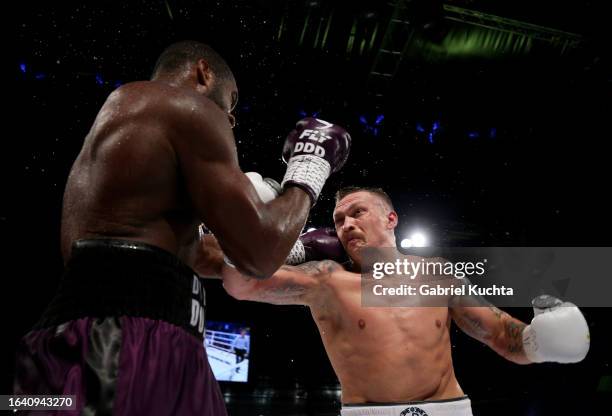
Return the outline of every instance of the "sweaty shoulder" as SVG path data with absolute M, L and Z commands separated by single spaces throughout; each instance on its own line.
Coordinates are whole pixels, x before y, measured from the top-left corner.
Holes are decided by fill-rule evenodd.
M 203 151 L 207 159 L 234 159 L 235 143 L 231 126 L 228 120 L 228 115 L 212 100 L 190 88 L 176 87 L 153 81 L 149 81 L 147 87 L 153 90 L 153 94 L 159 94 L 158 107 L 160 114 L 171 126 L 174 133 L 170 137 L 174 146 L 179 152 L 186 152 L 185 156 L 189 157 L 197 155 L 199 151 Z
M 191 89 L 183 87 L 176 87 L 168 84 L 155 81 L 140 81 L 123 85 L 112 93 L 107 100 L 107 104 L 119 105 L 125 113 L 135 116 L 142 115 L 153 116 L 167 122 L 175 122 L 177 127 L 183 127 L 185 120 L 195 116 L 204 116 L 217 114 L 222 112 L 212 101 Z
M 108 99 L 107 103 L 120 102 L 119 106 L 126 115 L 131 114 L 131 121 L 142 117 L 148 123 L 154 124 L 162 127 L 180 159 L 185 160 L 196 158 L 204 158 L 210 161 L 215 160 L 230 160 L 236 162 L 234 137 L 226 114 L 214 102 L 193 89 L 186 87 L 178 87 L 156 81 L 143 81 L 127 84 L 116 90 Z

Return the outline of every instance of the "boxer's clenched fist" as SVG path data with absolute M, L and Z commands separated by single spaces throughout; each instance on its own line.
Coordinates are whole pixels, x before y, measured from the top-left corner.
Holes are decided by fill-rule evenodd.
M 336 233 L 335 229 L 331 228 L 322 228 L 307 232 L 301 235 L 292 249 L 289 256 L 286 261 L 286 264 L 295 265 L 310 261 L 332 260 L 341 263 L 347 261 L 347 255 Z
M 283 188 L 290 186 L 298 186 L 305 190 L 310 196 L 314 205 L 329 175 L 341 169 L 348 157 L 351 143 L 351 138 L 347 131 L 341 127 L 316 118 L 304 118 L 298 122 L 295 129 L 287 136 L 283 150 L 283 159 L 287 164 L 287 170 L 282 183 Z
M 271 201 L 280 195 L 282 189 L 280 185 L 274 180 L 270 178 L 263 178 L 259 173 L 253 172 L 247 172 L 245 174 L 251 182 L 258 194 L 262 202 L 266 203 Z
M 589 349 L 590 337 L 588 325 L 582 313 L 574 304 L 546 295 L 542 295 L 533 300 L 534 311 L 535 315 L 531 323 L 523 330 L 523 345 L 527 358 L 533 362 L 543 362 L 550 361 L 562 363 L 575 363 L 584 359 Z

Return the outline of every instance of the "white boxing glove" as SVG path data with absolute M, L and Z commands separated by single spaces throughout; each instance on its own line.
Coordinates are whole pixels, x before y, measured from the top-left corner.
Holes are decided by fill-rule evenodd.
M 524 330 L 522 334 L 524 351 L 529 361 L 538 363 L 543 362 L 575 363 L 583 360 L 587 354 L 590 346 L 590 335 L 588 325 L 581 311 L 572 303 L 562 301 L 549 295 L 541 295 L 532 301 L 535 316 L 531 322 Z
M 280 195 L 282 189 L 280 184 L 274 180 L 270 178 L 263 178 L 259 173 L 253 172 L 244 173 L 249 179 L 253 185 L 263 203 L 266 203 L 271 201 Z

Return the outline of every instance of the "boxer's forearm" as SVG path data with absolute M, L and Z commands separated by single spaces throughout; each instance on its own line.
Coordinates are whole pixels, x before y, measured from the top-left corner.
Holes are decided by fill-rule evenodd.
M 238 300 L 254 300 L 255 294 L 253 293 L 256 280 L 244 275 L 234 268 L 225 264 L 221 265 L 221 275 L 223 282 L 223 286 L 225 290 L 229 295 Z
M 290 187 L 279 197 L 267 203 L 263 202 L 249 178 L 236 167 L 235 163 L 218 163 L 201 164 L 211 168 L 199 170 L 199 177 L 214 179 L 191 183 L 190 188 L 196 211 L 209 230 L 214 234 L 227 258 L 242 272 L 252 277 L 263 278 L 271 276 L 284 262 L 306 221 L 312 202 L 307 193 L 295 187 Z
M 312 299 L 320 296 L 319 291 L 323 286 L 322 284 L 331 267 L 339 267 L 336 263 L 328 261 L 321 262 L 310 262 L 297 266 L 282 266 L 271 278 L 263 280 L 253 279 L 243 275 L 235 269 L 226 265 L 222 268 L 222 274 L 224 289 L 233 297 L 239 300 L 247 300 L 280 305 L 308 305 Z
M 506 313 L 502 312 L 500 318 L 500 325 L 497 336 L 490 345 L 492 349 L 505 358 L 510 361 L 519 364 L 530 364 L 531 362 L 526 356 L 523 345 L 523 330 L 527 325 L 519 320 L 512 317 Z
M 224 244 L 223 249 L 228 258 L 235 264 L 243 274 L 260 279 L 269 277 L 284 263 L 307 219 L 310 206 L 310 197 L 302 190 L 296 187 L 290 187 L 282 195 L 266 204 L 259 204 L 257 213 L 249 218 L 241 220 L 241 237 L 233 240 L 232 244 Z M 253 238 L 247 238 L 243 236 L 253 236 Z
M 530 364 L 524 352 L 522 334 L 526 324 L 504 312 L 480 298 L 462 298 L 463 303 L 471 306 L 452 307 L 451 313 L 455 322 L 465 333 L 487 345 L 496 352 L 508 360 L 518 364 Z
M 215 237 L 211 234 L 205 234 L 195 242 L 191 251 L 190 260 L 189 264 L 198 275 L 203 278 L 216 278 L 220 279 L 222 274 L 222 268 L 224 264 L 224 255 Z

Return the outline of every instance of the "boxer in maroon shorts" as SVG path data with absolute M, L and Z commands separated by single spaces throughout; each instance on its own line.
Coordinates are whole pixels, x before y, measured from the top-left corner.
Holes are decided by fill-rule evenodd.
M 67 414 L 166 415 L 191 415 L 222 416 L 226 414 L 222 395 L 208 363 L 203 344 L 205 299 L 197 273 L 206 273 L 202 268 L 208 254 L 198 235 L 198 225 L 203 223 L 214 233 L 225 254 L 225 261 L 240 272 L 258 279 L 266 279 L 285 261 L 329 175 L 342 167 L 348 156 L 351 138 L 343 128 L 311 117 L 300 121 L 287 137 L 282 150 L 287 169 L 282 185 L 258 175 L 247 177 L 239 168 L 232 128 L 236 122 L 232 113 L 238 96 L 235 80 L 226 62 L 208 46 L 191 40 L 170 45 L 159 57 L 150 81 L 132 82 L 114 91 L 103 105 L 72 168 L 65 188 L 61 232 L 61 248 L 66 267 L 58 292 L 36 326 L 23 339 L 17 352 L 15 394 L 75 394 L 78 409 Z M 274 196 L 267 204 L 260 197 L 261 192 Z M 258 244 L 253 244 L 245 235 L 258 236 Z

